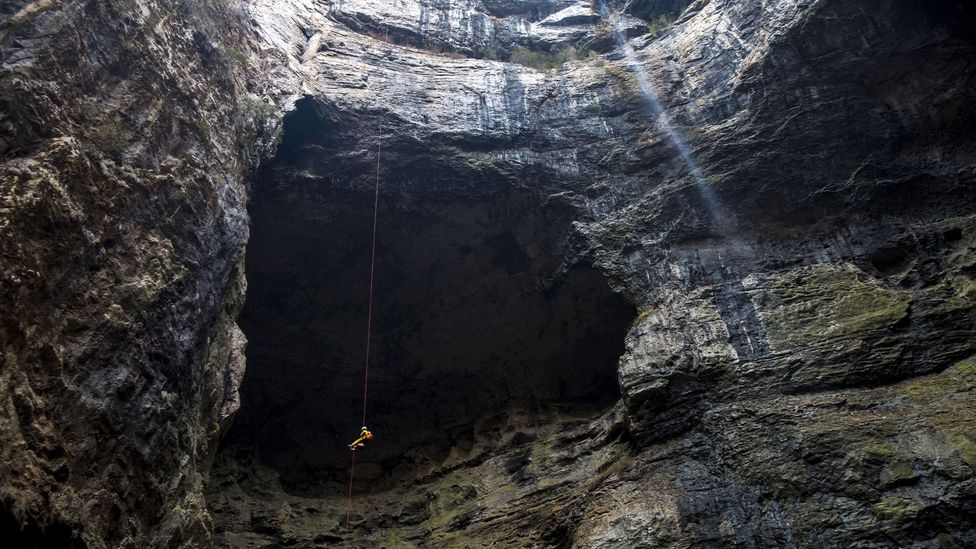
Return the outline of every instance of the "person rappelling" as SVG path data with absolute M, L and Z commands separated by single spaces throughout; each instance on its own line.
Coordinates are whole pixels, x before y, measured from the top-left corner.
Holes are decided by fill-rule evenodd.
M 367 441 L 373 440 L 373 433 L 366 427 L 367 419 L 368 385 L 373 320 L 374 284 L 376 265 L 376 250 L 379 208 L 380 167 L 381 147 L 382 142 L 377 139 L 376 172 L 374 191 L 372 234 L 369 280 L 369 292 L 367 310 L 367 317 L 363 379 L 362 418 L 363 425 L 359 437 L 348 446 L 351 451 L 351 461 L 349 469 L 349 484 L 347 498 L 348 502 L 347 506 L 346 523 L 347 529 L 350 524 L 352 508 L 352 501 L 356 455 L 355 450 L 364 447 Z M 382 119 L 380 119 L 380 126 L 382 129 Z
M 353 442 L 349 446 L 350 450 L 356 451 L 355 450 L 360 447 L 364 447 L 366 442 L 372 439 L 373 435 L 366 426 L 363 426 L 361 430 L 360 436 Z

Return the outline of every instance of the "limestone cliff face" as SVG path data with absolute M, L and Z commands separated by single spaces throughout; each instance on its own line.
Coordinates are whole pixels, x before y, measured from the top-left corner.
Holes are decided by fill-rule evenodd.
M 0 10 L 0 354 L 0 501 L 5 544 L 68 547 L 200 546 L 212 537 L 201 493 L 221 425 L 234 410 L 245 341 L 235 322 L 243 297 L 242 252 L 248 234 L 245 183 L 263 127 L 256 96 L 250 100 L 239 76 L 251 45 L 231 10 L 181 2 L 18 2 L 4 2 Z
M 2 299 L 3 499 L 6 527 L 95 547 L 136 545 L 429 547 L 964 546 L 976 543 L 973 413 L 976 244 L 974 13 L 968 4 L 878 0 L 610 2 L 603 12 L 590 2 L 250 0 L 208 10 L 180 2 L 13 2 L 1 8 Z M 382 294 L 376 380 L 379 445 L 360 465 L 351 522 L 346 522 L 344 441 L 360 386 L 357 330 L 376 147 L 382 146 Z M 201 491 L 222 425 L 235 409 L 243 340 L 234 323 L 241 303 L 246 190 L 250 189 L 253 238 L 247 268 L 252 293 L 241 321 L 251 341 L 240 415 L 214 467 L 204 506 Z M 288 111 L 276 150 L 277 109 Z

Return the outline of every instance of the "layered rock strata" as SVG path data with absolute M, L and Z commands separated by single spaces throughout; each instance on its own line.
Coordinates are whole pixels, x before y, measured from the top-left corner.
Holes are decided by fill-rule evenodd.
M 381 3 L 253 0 L 228 9 L 194 10 L 177 3 L 16 2 L 4 11 L 3 142 L 4 371 L 4 515 L 16 530 L 103 547 L 136 543 L 377 547 L 425 546 L 640 547 L 723 545 L 764 546 L 964 546 L 974 544 L 973 364 L 974 282 L 974 13 L 965 3 L 694 1 L 662 29 L 682 3 L 637 1 L 608 7 L 635 56 L 615 46 L 611 24 L 592 4 L 559 1 L 409 2 L 396 11 Z M 512 391 L 487 376 L 455 389 L 479 406 L 455 414 L 441 439 L 418 427 L 396 440 L 400 460 L 367 460 L 347 524 L 342 467 L 328 455 L 347 441 L 340 432 L 277 460 L 260 448 L 262 421 L 293 405 L 256 386 L 218 459 L 206 497 L 217 523 L 212 531 L 199 494 L 223 417 L 232 411 L 242 340 L 232 327 L 239 303 L 246 169 L 263 155 L 269 159 L 254 178 L 252 211 L 292 214 L 265 217 L 255 241 L 271 242 L 297 219 L 350 243 L 363 237 L 335 230 L 337 204 L 368 204 L 377 146 L 383 146 L 381 202 L 404 247 L 429 219 L 473 221 L 455 235 L 467 253 L 412 254 L 404 278 L 481 268 L 521 282 L 486 287 L 486 302 L 515 287 L 539 303 L 582 269 L 598 303 L 623 298 L 637 311 L 632 323 L 608 333 L 623 340 L 615 387 L 586 406 L 551 389 L 564 372 Z M 430 356 L 417 371 L 449 375 L 451 343 L 398 345 Z M 360 322 L 357 310 L 310 310 L 297 303 L 296 312 L 330 325 Z M 268 146 L 276 114 L 261 98 L 295 113 L 274 156 Z M 295 277 L 269 254 L 253 267 L 284 288 Z M 350 391 L 354 383 L 339 375 L 309 389 L 322 401 Z M 390 294 L 390 310 L 418 310 L 417 290 Z M 252 378 L 275 383 L 266 354 L 251 361 Z M 250 339 L 274 342 L 259 316 L 246 316 Z M 416 401 L 438 402 L 438 387 L 424 382 L 414 387 Z M 504 339 L 485 329 L 473 339 L 490 348 Z M 276 210 L 273 200 L 301 200 L 305 209 Z M 490 322 L 506 309 L 477 308 Z M 345 266 L 363 262 L 350 245 Z

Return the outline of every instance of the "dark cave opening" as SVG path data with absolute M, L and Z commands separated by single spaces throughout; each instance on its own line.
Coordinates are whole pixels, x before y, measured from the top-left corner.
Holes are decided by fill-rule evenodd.
M 409 476 L 420 453 L 433 462 L 472 436 L 472 426 L 478 418 L 510 405 L 563 408 L 575 412 L 604 410 L 619 398 L 616 361 L 623 352 L 625 335 L 637 311 L 622 297 L 611 290 L 603 275 L 591 266 L 560 267 L 568 225 L 529 190 L 499 188 L 467 198 L 463 192 L 417 199 L 416 175 L 425 171 L 387 168 L 380 200 L 372 355 L 369 374 L 368 424 L 377 437 L 357 458 L 371 464 L 375 475 Z M 314 132 L 310 122 L 286 118 L 285 138 L 275 161 L 256 182 L 248 213 L 252 216 L 251 239 L 247 251 L 248 298 L 239 322 L 249 340 L 241 409 L 228 436 L 227 452 L 243 449 L 278 471 L 285 489 L 299 491 L 317 481 L 337 481 L 345 475 L 350 451 L 345 446 L 358 432 L 361 420 L 373 189 L 338 176 L 321 165 L 310 170 L 308 156 L 323 157 L 321 144 L 308 146 Z M 356 467 L 369 475 L 370 465 Z

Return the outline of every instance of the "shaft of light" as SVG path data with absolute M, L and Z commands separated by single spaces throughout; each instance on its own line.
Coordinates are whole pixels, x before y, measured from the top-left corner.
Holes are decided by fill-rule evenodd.
M 600 16 L 610 24 L 614 40 L 622 52 L 636 80 L 642 95 L 652 114 L 658 128 L 667 138 L 688 169 L 694 183 L 715 225 L 724 233 L 732 230 L 734 223 L 731 216 L 725 214 L 720 200 L 704 176 L 699 165 L 692 154 L 690 146 L 681 131 L 672 125 L 663 105 L 651 84 L 651 79 L 644 65 L 639 62 L 633 49 L 619 28 L 618 14 L 610 12 L 603 0 L 598 0 Z

